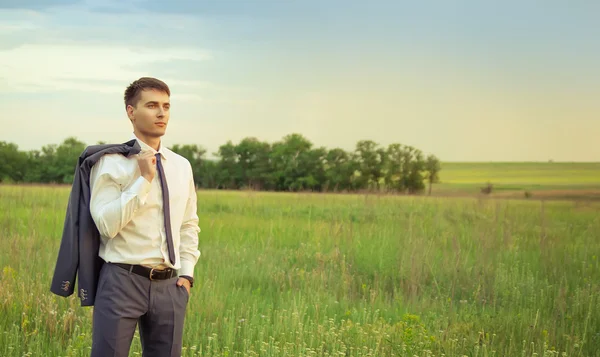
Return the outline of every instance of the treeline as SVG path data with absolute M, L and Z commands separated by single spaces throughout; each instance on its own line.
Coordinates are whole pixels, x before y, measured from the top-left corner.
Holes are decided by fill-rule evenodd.
M 219 159 L 212 160 L 206 159 L 206 150 L 197 145 L 175 145 L 169 148 L 187 158 L 192 164 L 197 187 L 209 189 L 246 189 L 280 191 L 352 192 L 366 190 L 389 191 L 405 193 L 420 193 L 426 189 L 426 185 L 438 182 L 440 162 L 434 155 L 425 156 L 419 149 L 395 143 L 384 147 L 370 140 L 359 141 L 354 150 L 349 152 L 339 148 L 327 149 L 323 147 L 316 147 L 302 135 L 293 133 L 274 143 L 267 143 L 251 137 L 246 138 L 235 144 L 230 141 L 220 147 L 214 155 Z M 77 159 L 87 145 L 72 136 L 59 145 L 47 145 L 38 150 L 20 151 L 15 143 L 0 142 L 0 183 L 72 183 Z

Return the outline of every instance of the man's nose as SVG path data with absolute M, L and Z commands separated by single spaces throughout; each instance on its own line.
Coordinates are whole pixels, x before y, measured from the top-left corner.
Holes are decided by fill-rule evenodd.
M 164 109 L 162 108 L 160 108 L 158 114 L 156 115 L 160 118 L 164 117 Z

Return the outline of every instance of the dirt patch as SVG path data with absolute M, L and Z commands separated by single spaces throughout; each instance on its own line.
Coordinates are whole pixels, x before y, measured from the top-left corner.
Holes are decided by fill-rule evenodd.
M 494 197 L 505 198 L 517 198 L 534 199 L 557 200 L 573 200 L 596 201 L 600 201 L 600 190 L 575 189 L 577 190 L 539 190 L 529 191 L 507 192 L 493 194 Z

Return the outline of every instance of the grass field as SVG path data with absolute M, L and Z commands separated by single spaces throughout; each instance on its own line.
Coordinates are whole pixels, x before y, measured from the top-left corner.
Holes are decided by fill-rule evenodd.
M 195 272 L 198 282 L 191 295 L 184 334 L 184 356 L 553 356 L 600 356 L 600 202 L 501 200 L 472 197 L 408 197 L 365 195 L 334 195 L 199 191 L 200 243 L 202 255 Z M 50 294 L 49 287 L 60 240 L 69 187 L 0 186 L 0 343 L 0 356 L 89 356 L 92 308 L 82 308 L 75 297 L 65 299 Z M 137 334 L 130 355 L 142 355 Z
M 442 169 L 440 173 L 440 183 L 434 186 L 434 193 L 438 195 L 470 195 L 480 193 L 480 188 L 491 182 L 494 188 L 492 196 L 497 197 L 523 198 L 526 191 L 533 198 L 537 197 L 542 198 L 591 199 L 600 200 L 600 163 L 562 163 L 540 162 L 476 163 L 461 163 L 451 162 L 442 164 Z
M 500 184 L 523 185 L 550 185 L 554 186 L 561 185 L 573 186 L 582 185 L 600 185 L 600 163 L 544 163 L 540 162 L 530 163 L 526 162 L 490 163 L 451 163 L 442 163 L 441 181 L 456 184 L 481 184 L 489 181 Z

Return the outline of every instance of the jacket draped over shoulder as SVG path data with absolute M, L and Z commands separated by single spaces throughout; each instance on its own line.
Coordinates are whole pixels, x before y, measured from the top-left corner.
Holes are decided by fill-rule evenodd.
M 92 218 L 90 211 L 90 173 L 93 166 L 105 154 L 121 154 L 127 157 L 140 153 L 141 149 L 138 142 L 134 139 L 121 144 L 108 144 L 88 146 L 78 158 L 65 218 L 61 243 L 58 254 L 50 290 L 53 293 L 60 296 L 67 297 L 74 293 L 76 277 L 78 278 L 78 296 L 82 306 L 94 306 L 97 285 L 100 271 L 104 262 L 98 255 L 100 243 L 100 234 Z

